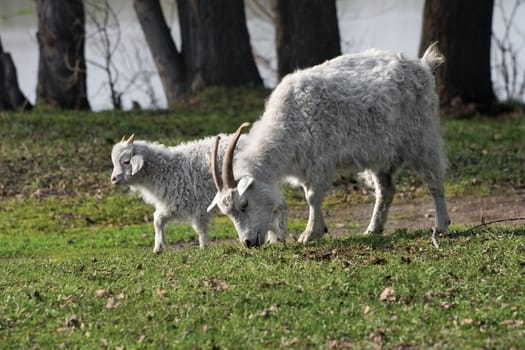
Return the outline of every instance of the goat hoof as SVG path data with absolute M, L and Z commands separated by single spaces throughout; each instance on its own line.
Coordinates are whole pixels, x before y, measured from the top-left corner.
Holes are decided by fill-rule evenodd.
M 298 241 L 300 243 L 306 244 L 310 239 L 310 232 L 304 232 L 299 236 Z
M 433 227 L 432 226 L 431 231 L 432 236 L 436 236 L 436 235 L 440 236 L 444 236 L 448 234 L 448 229 L 444 229 L 444 230 L 436 228 L 437 227 Z

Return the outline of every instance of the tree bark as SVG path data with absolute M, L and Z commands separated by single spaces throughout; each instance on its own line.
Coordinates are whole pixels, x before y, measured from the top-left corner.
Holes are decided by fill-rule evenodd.
M 19 88 L 17 74 L 15 65 L 9 53 L 3 51 L 2 44 L 0 40 L 0 109 L 10 109 L 27 110 L 33 107 L 23 94 Z
M 0 59 L 0 110 L 9 109 L 10 109 L 10 106 L 8 101 L 7 92 L 7 85 L 5 81 L 4 66 L 3 61 L 4 60 Z M 0 40 L 0 55 L 3 55 L 3 50 L 2 45 Z
M 275 16 L 276 42 L 279 78 L 299 68 L 309 67 L 321 63 L 326 60 L 337 56 L 341 54 L 339 29 L 338 25 L 336 4 L 335 0 L 274 0 L 273 4 Z
M 186 82 L 187 78 L 186 70 L 182 55 L 178 52 L 165 19 L 160 5 L 159 0 L 134 0 L 134 8 L 151 52 L 166 95 L 168 108 L 173 109 L 178 97 L 187 90 L 187 86 Z
M 262 84 L 251 50 L 249 35 L 246 24 L 246 19 L 243 0 L 177 0 L 183 47 L 182 51 L 187 70 L 187 83 L 192 91 L 196 91 L 205 86 L 216 85 L 232 86 L 248 84 Z
M 84 8 L 82 0 L 71 0 L 67 1 L 57 0 L 37 0 L 38 28 L 37 36 L 40 55 L 39 59 L 37 93 L 37 104 L 46 105 L 51 107 L 69 109 L 90 109 L 87 96 L 86 77 L 86 68 L 84 51 L 85 37 L 85 19 Z
M 467 114 L 476 110 L 485 111 L 492 108 L 496 100 L 491 81 L 490 54 L 492 20 L 494 0 L 481 0 L 474 3 L 465 1 L 447 0 L 426 0 L 424 6 L 422 34 L 419 51 L 421 55 L 432 42 L 438 41 L 440 49 L 446 58 L 446 63 L 437 70 L 437 84 L 442 110 L 447 110 L 458 107 L 465 110 Z
M 181 94 L 188 91 L 195 92 L 207 86 L 215 85 L 232 86 L 248 84 L 262 84 L 251 50 L 244 9 L 243 0 L 177 0 L 182 47 L 177 50 L 163 15 L 159 0 L 134 0 L 135 10 L 156 64 L 157 69 L 162 81 L 168 102 L 168 108 L 172 109 Z

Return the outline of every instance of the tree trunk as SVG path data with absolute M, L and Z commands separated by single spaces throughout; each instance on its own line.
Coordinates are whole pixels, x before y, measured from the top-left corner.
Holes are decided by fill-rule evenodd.
M 205 86 L 216 85 L 231 86 L 249 84 L 262 84 L 252 53 L 246 22 L 243 0 L 177 0 L 182 40 L 182 51 L 187 69 L 187 82 L 192 91 L 196 91 Z
M 0 109 L 14 109 L 25 110 L 33 108 L 31 104 L 23 94 L 19 88 L 17 74 L 15 65 L 9 53 L 3 51 L 2 45 L 0 40 Z
M 6 94 L 8 104 L 11 109 L 23 110 L 27 110 L 32 108 L 31 104 L 23 94 L 19 87 L 18 82 L 17 74 L 15 65 L 9 53 L 2 53 L 0 56 L 1 63 L 3 66 L 4 90 Z
M 39 59 L 37 93 L 37 104 L 66 109 L 90 109 L 87 96 L 86 79 L 86 68 L 84 51 L 85 37 L 85 19 L 84 8 L 82 0 L 71 0 L 67 1 L 57 0 L 37 0 L 38 28 L 37 36 L 40 55 Z
M 339 29 L 338 28 L 337 12 L 335 0 L 274 0 L 275 25 L 276 29 L 276 42 L 279 78 L 299 68 L 309 67 L 321 63 L 326 60 L 337 56 L 341 54 Z
M 465 111 L 459 114 L 470 114 L 476 110 L 485 111 L 493 106 L 496 100 L 491 81 L 490 52 L 493 8 L 494 0 L 481 0 L 474 3 L 465 1 L 449 0 L 425 0 L 422 34 L 420 45 L 420 55 L 433 41 L 438 41 L 440 49 L 445 56 L 447 62 L 437 70 L 437 83 L 442 109 L 451 113 L 450 109 L 458 108 Z
M 135 10 L 154 60 L 159 75 L 161 79 L 167 100 L 168 108 L 172 110 L 177 100 L 177 98 L 187 90 L 186 79 L 186 70 L 182 56 L 178 51 L 171 36 L 170 30 L 163 15 L 159 0 L 134 0 L 134 6 Z
M 9 109 L 10 109 L 10 105 L 8 101 L 7 92 L 7 85 L 5 81 L 4 66 L 3 61 L 4 60 L 0 59 L 0 110 Z M 0 55 L 3 55 L 3 51 L 2 46 L 0 40 Z

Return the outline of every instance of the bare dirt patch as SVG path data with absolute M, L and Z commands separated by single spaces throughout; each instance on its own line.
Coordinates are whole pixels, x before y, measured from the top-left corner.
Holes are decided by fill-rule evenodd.
M 482 221 L 489 222 L 495 220 L 518 218 L 525 218 L 525 190 L 520 189 L 513 192 L 500 195 L 455 197 L 447 200 L 451 222 L 455 225 L 465 225 L 467 229 L 479 225 Z M 385 229 L 386 234 L 399 229 L 416 230 L 429 230 L 434 224 L 434 207 L 431 199 L 402 199 L 397 196 L 389 211 L 389 216 Z M 335 208 L 323 210 L 329 236 L 345 236 L 364 232 L 368 225 L 373 207 L 373 202 L 345 206 L 341 205 Z M 289 209 L 289 219 L 299 219 L 304 221 L 305 225 L 308 219 L 308 209 L 306 203 L 303 207 L 294 207 Z M 190 242 L 178 243 L 170 245 L 170 249 L 179 249 L 190 245 L 198 248 L 198 240 Z M 288 232 L 287 241 L 294 242 L 301 232 Z M 222 239 L 219 241 L 238 244 L 238 239 Z M 525 220 L 508 222 L 514 225 L 525 225 Z
M 481 223 L 482 219 L 486 222 L 494 220 L 514 218 L 525 218 L 525 191 L 517 190 L 512 193 L 501 195 L 495 195 L 479 197 L 473 196 L 459 197 L 448 199 L 449 214 L 453 225 L 476 225 Z M 434 207 L 431 199 L 413 199 L 409 200 L 396 198 L 389 211 L 389 217 L 385 228 L 386 232 L 402 229 L 414 230 L 423 229 L 428 229 L 434 225 Z M 374 202 L 361 204 L 345 206 L 338 206 L 337 208 L 324 210 L 325 217 L 330 235 L 345 235 L 356 232 L 364 232 L 369 222 Z M 289 214 L 289 218 L 298 218 L 307 221 L 308 213 L 306 205 L 304 209 L 292 209 Z

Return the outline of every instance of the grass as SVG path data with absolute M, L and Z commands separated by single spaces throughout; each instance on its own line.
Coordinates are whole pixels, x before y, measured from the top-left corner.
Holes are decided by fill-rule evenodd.
M 383 238 L 366 239 L 359 237 L 340 239 L 325 239 L 306 247 L 295 244 L 265 247 L 257 250 L 246 250 L 234 245 L 218 244 L 206 250 L 184 249 L 156 256 L 136 238 L 139 233 L 128 232 L 132 241 L 122 248 L 116 246 L 83 251 L 74 256 L 3 259 L 2 301 L 0 308 L 1 341 L 5 348 L 58 347 L 193 348 L 233 348 L 246 343 L 248 348 L 365 347 L 409 348 L 434 347 L 467 348 L 521 348 L 525 345 L 523 328 L 525 288 L 522 276 L 525 268 L 523 230 L 501 229 L 465 237 L 458 234 L 441 240 L 442 249 L 437 251 L 429 247 L 427 235 L 420 232 L 398 232 Z M 380 300 L 381 292 L 390 287 L 396 292 L 385 301 Z
M 451 235 L 439 239 L 440 249 L 432 248 L 426 231 L 400 230 L 381 236 L 358 236 L 353 223 L 348 224 L 348 234 L 343 237 L 327 237 L 306 246 L 290 243 L 247 250 L 234 243 L 236 235 L 227 217 L 216 217 L 211 226 L 213 245 L 207 250 L 196 249 L 196 236 L 186 222 L 168 225 L 167 240 L 176 246 L 160 255 L 153 255 L 152 210 L 125 189 L 113 189 L 109 183 L 111 146 L 123 135 L 135 132 L 139 138 L 171 143 L 235 129 L 242 121 L 257 119 L 266 92 L 258 89 L 211 90 L 183 101 L 176 112 L 104 113 L 36 112 L 25 114 L 0 112 L 0 280 L 0 342 L 2 349 L 21 348 L 324 348 L 336 349 L 347 348 L 525 348 L 525 224 L 487 226 L 468 234 L 464 225 L 451 226 Z M 448 196 L 504 194 L 525 186 L 525 117 L 445 121 L 443 126 L 450 166 L 446 187 Z M 335 188 L 328 195 L 325 206 L 350 207 L 357 202 L 370 200 L 352 174 L 337 179 Z M 409 197 L 427 196 L 420 183 L 407 170 L 400 174 L 398 190 Z M 299 192 L 284 188 L 292 211 L 305 205 Z M 288 224 L 293 235 L 301 231 L 306 222 L 295 218 Z M 381 294 L 391 287 L 394 291 L 382 301 Z

